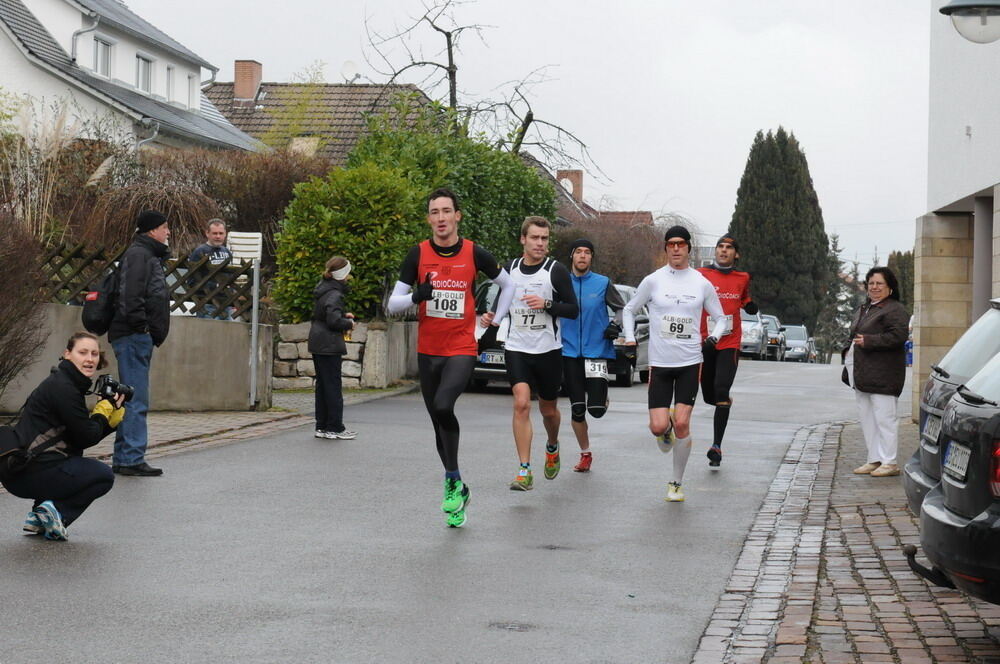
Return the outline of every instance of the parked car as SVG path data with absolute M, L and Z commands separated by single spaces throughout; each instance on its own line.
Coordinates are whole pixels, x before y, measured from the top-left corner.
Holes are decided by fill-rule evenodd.
M 614 385 L 628 387 L 632 385 L 634 373 L 638 368 L 640 381 L 648 382 L 649 369 L 648 362 L 648 348 L 649 330 L 648 315 L 645 309 L 636 316 L 636 346 L 626 346 L 623 339 L 617 339 L 614 345 L 616 357 L 608 362 L 609 378 L 614 375 Z M 471 387 L 484 388 L 490 380 L 507 380 L 504 349 L 505 323 L 498 327 L 492 326 L 486 329 L 479 341 L 478 354 L 471 381 Z M 476 314 L 481 314 L 495 309 L 499 287 L 491 282 L 485 282 L 476 289 Z M 615 287 L 626 302 L 634 295 L 635 289 L 629 286 L 616 284 Z M 613 312 L 608 308 L 609 320 L 613 319 Z
M 776 316 L 767 314 L 761 314 L 761 317 L 765 324 L 766 328 L 767 344 L 766 355 L 767 359 L 773 359 L 777 361 L 783 361 L 786 349 L 786 340 L 784 332 L 785 328 L 781 324 L 779 320 Z
M 755 359 L 763 360 L 767 359 L 767 340 L 766 327 L 759 314 L 750 314 L 741 309 L 740 313 L 742 324 L 742 334 L 740 350 L 741 355 L 749 356 Z
M 934 568 L 928 569 L 916 562 L 914 546 L 904 548 L 911 569 L 936 584 L 960 589 L 973 596 L 1000 605 L 1000 464 L 1000 354 L 995 356 L 957 390 L 945 408 L 942 420 L 940 441 L 944 448 L 941 481 L 924 496 L 920 514 L 921 547 Z
M 991 308 L 978 319 L 957 341 L 939 363 L 931 366 L 931 373 L 922 389 L 919 415 L 920 445 L 904 467 L 903 482 L 909 506 L 913 514 L 918 514 L 925 495 L 940 481 L 941 473 L 940 440 L 943 411 L 958 387 L 982 369 L 1000 350 L 1000 297 L 990 301 Z
M 804 325 L 786 325 L 784 327 L 786 342 L 786 349 L 784 361 L 811 362 L 815 361 L 815 344 L 807 329 Z

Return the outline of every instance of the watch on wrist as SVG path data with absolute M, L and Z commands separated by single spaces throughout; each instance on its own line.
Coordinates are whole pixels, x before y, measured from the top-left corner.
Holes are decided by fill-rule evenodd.
M 549 310 L 551 309 L 552 305 L 552 300 L 548 299 L 547 299 L 545 300 L 544 301 L 544 310 L 548 311 Z

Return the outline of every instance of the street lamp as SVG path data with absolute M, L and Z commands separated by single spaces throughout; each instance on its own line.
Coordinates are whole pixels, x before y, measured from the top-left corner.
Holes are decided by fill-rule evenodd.
M 970 41 L 983 44 L 993 42 L 1000 39 L 1000 0 L 952 0 L 949 4 L 939 9 L 942 14 L 949 15 L 956 30 L 965 38 Z

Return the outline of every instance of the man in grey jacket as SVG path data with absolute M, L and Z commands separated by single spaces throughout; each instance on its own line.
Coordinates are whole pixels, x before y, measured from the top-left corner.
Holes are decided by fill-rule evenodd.
M 123 255 L 120 264 L 115 312 L 108 335 L 117 360 L 120 380 L 133 387 L 134 393 L 123 421 L 116 431 L 112 468 L 115 474 L 137 476 L 158 476 L 163 470 L 151 466 L 144 460 L 148 440 L 147 417 L 149 402 L 149 370 L 154 346 L 159 347 L 165 340 L 169 331 L 169 296 L 162 263 L 168 257 L 170 232 L 166 217 L 160 212 L 148 210 L 140 213 L 136 221 L 136 233 L 132 243 Z

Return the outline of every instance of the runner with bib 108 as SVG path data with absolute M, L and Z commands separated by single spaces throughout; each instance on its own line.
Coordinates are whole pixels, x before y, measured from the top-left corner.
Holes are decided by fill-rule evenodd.
M 682 226 L 673 226 L 666 232 L 664 240 L 668 263 L 643 279 L 632 299 L 626 304 L 623 315 L 626 344 L 635 344 L 635 314 L 648 303 L 650 326 L 649 356 L 650 372 L 648 399 L 649 427 L 663 453 L 673 452 L 673 480 L 668 483 L 667 502 L 679 502 L 685 500 L 682 488 L 683 475 L 691 452 L 690 419 L 698 391 L 699 371 L 702 360 L 702 342 L 700 325 L 703 308 L 716 320 L 713 329 L 703 344 L 713 348 L 725 327 L 722 307 L 712 284 L 696 270 L 689 267 L 691 244 L 690 232 Z M 673 421 L 669 408 L 674 402 Z
M 478 350 L 475 334 L 476 318 L 473 290 L 476 274 L 482 272 L 501 288 L 496 313 L 501 319 L 509 308 L 514 289 L 509 275 L 489 252 L 458 235 L 458 224 L 462 217 L 457 195 L 447 189 L 438 189 L 429 196 L 427 220 L 432 230 L 432 238 L 411 249 L 405 258 L 387 308 L 390 313 L 399 313 L 418 303 L 418 364 L 421 392 L 434 428 L 437 450 L 445 469 L 444 496 L 441 506 L 450 527 L 461 527 L 467 522 L 466 509 L 471 495 L 468 485 L 463 482 L 458 464 L 459 424 L 454 411 L 455 403 L 470 379 Z M 494 313 L 485 313 L 479 321 L 485 327 L 494 322 Z

